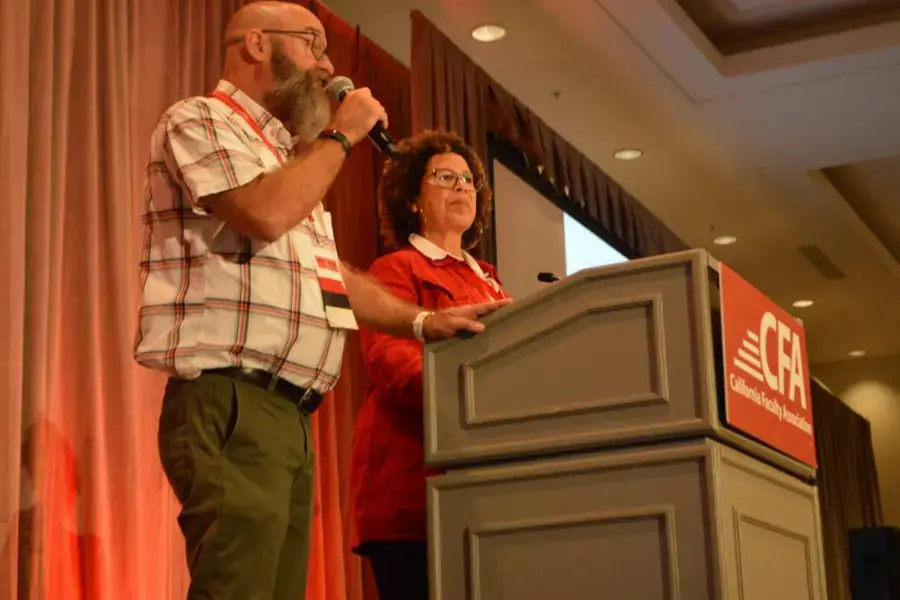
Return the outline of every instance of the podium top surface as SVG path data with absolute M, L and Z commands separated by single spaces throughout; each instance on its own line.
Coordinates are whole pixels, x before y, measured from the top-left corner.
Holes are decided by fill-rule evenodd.
M 698 248 L 644 258 L 635 259 L 622 263 L 585 269 L 552 283 L 548 283 L 545 287 L 520 299 L 516 298 L 512 304 L 481 319 L 487 327 L 508 318 L 517 311 L 526 310 L 535 305 L 544 304 L 558 296 L 570 293 L 572 289 L 588 284 L 625 277 L 632 277 L 639 274 L 666 269 L 676 269 L 687 266 L 693 267 L 696 274 L 704 273 L 707 268 L 718 273 L 720 263 L 706 249 Z M 472 338 L 471 334 L 429 344 L 425 347 L 431 352 L 440 352 L 444 347 Z

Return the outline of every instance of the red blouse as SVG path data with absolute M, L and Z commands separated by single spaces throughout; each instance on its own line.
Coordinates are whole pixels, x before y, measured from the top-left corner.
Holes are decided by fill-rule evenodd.
M 441 472 L 424 466 L 423 419 L 422 345 L 414 340 L 398 339 L 378 332 L 361 331 L 361 342 L 364 359 L 371 381 L 365 401 L 356 419 L 350 466 L 350 479 L 354 502 L 355 546 L 366 542 L 404 540 L 420 541 L 426 539 L 426 477 Z M 467 263 L 446 255 L 420 238 L 419 249 L 409 247 L 380 258 L 372 265 L 370 272 L 389 290 L 402 299 L 432 310 L 467 304 L 480 303 L 507 297 L 496 278 L 496 271 L 491 265 L 474 259 L 484 276 L 480 275 Z

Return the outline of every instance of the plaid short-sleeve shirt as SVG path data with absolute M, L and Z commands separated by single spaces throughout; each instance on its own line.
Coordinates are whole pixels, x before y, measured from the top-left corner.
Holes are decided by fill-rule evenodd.
M 335 248 L 330 215 L 320 203 L 310 218 L 271 244 L 243 236 L 206 210 L 202 198 L 245 185 L 281 165 L 270 148 L 241 115 L 217 98 L 197 97 L 176 103 L 162 117 L 151 138 L 143 222 L 143 252 L 140 266 L 142 298 L 134 357 L 142 365 L 190 380 L 205 370 L 227 367 L 263 369 L 292 383 L 324 393 L 332 389 L 340 372 L 345 332 L 328 327 L 313 254 L 317 246 Z M 289 157 L 293 143 L 282 123 L 234 86 L 223 80 L 216 89 L 230 96 L 256 123 L 284 162 Z

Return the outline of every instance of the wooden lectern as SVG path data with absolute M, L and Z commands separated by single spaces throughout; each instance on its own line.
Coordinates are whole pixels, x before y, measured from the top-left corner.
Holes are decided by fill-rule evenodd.
M 428 482 L 431 598 L 437 600 L 818 600 L 826 598 L 815 468 L 767 444 L 765 422 L 758 438 L 742 432 L 726 419 L 726 386 L 746 391 L 747 383 L 730 385 L 723 353 L 719 264 L 701 249 L 583 271 L 486 318 L 487 332 L 466 340 L 457 339 L 425 346 L 425 461 L 446 471 Z M 788 364 L 776 379 L 779 358 L 765 349 L 769 329 L 761 332 L 762 362 L 747 342 L 737 362 L 757 364 L 746 378 L 751 384 L 786 382 Z M 776 343 L 791 336 L 774 327 Z M 759 400 L 773 408 L 771 391 Z

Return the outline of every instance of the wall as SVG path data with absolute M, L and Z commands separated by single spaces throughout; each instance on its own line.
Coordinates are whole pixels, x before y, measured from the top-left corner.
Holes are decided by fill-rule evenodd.
M 865 358 L 811 366 L 812 374 L 841 399 L 870 422 L 885 524 L 900 527 L 900 356 Z
M 584 269 L 626 262 L 628 260 L 594 233 L 564 212 L 500 162 L 494 160 L 494 208 L 497 260 L 497 267 L 505 288 L 514 298 L 520 298 L 539 290 L 548 284 L 539 282 L 536 277 L 539 272 L 550 272 L 561 278 Z
M 536 291 L 547 285 L 536 280 L 537 273 L 545 271 L 564 277 L 566 273 L 565 233 L 563 226 L 564 213 L 499 161 L 494 161 L 493 168 L 494 213 L 497 250 L 497 270 L 505 290 L 514 298 L 521 298 Z

